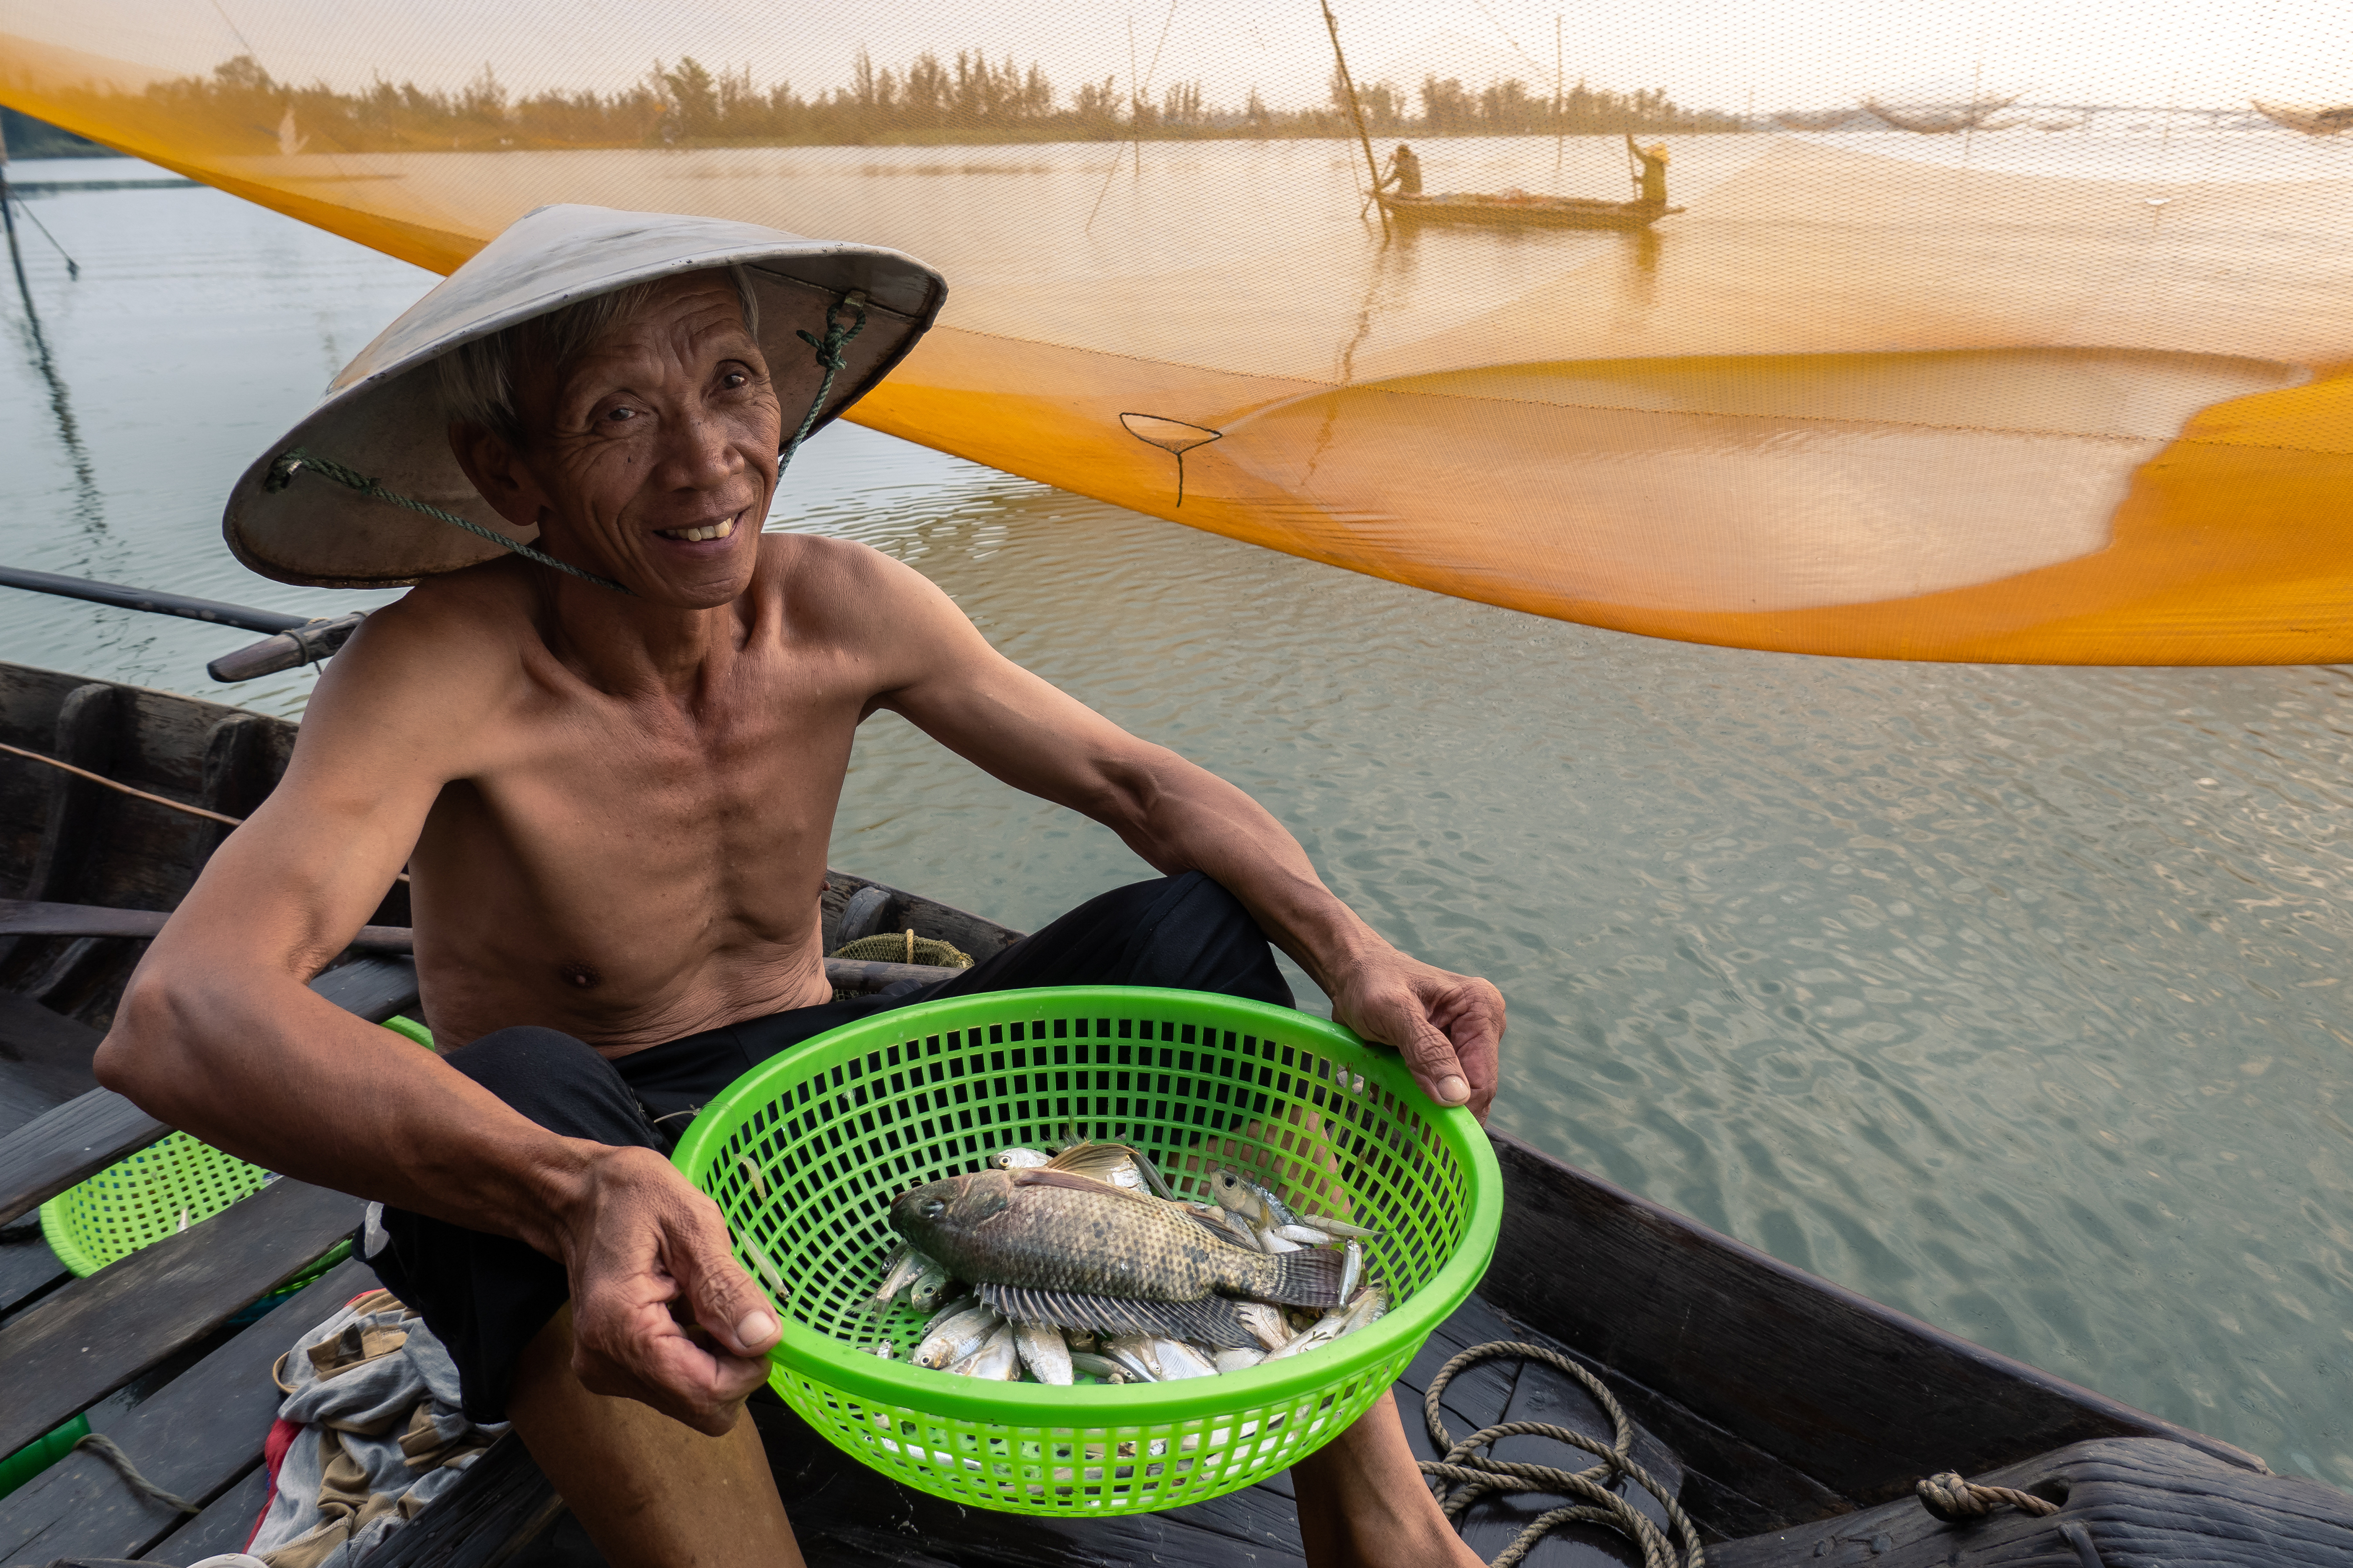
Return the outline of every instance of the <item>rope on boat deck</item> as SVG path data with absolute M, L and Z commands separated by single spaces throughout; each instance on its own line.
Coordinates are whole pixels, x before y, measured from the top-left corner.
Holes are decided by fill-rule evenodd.
M 1696 1528 L 1667 1488 L 1630 1459 L 1633 1425 L 1619 1402 L 1598 1379 L 1567 1357 L 1545 1346 L 1515 1342 L 1493 1342 L 1469 1348 L 1448 1362 L 1430 1383 L 1423 1404 L 1430 1437 L 1446 1453 L 1443 1461 L 1419 1461 L 1421 1472 L 1437 1479 L 1440 1506 L 1455 1521 L 1472 1503 L 1493 1492 L 1544 1492 L 1587 1500 L 1549 1510 L 1532 1521 L 1492 1563 L 1489 1568 L 1514 1568 L 1555 1527 L 1586 1522 L 1615 1530 L 1641 1548 L 1646 1568 L 1704 1568 L 1704 1552 Z M 1442 1391 L 1456 1374 L 1480 1361 L 1504 1356 L 1540 1362 L 1573 1379 L 1600 1407 L 1612 1422 L 1614 1440 L 1609 1444 L 1559 1425 L 1510 1421 L 1481 1429 L 1456 1443 L 1440 1416 Z M 1601 1462 L 1582 1471 L 1498 1459 L 1479 1452 L 1509 1436 L 1545 1436 L 1598 1456 Z M 1609 1488 L 1622 1475 L 1658 1500 L 1682 1547 L 1682 1554 L 1657 1524 Z
M 2046 1517 L 2058 1511 L 2058 1505 L 2027 1491 L 1970 1482 L 1957 1472 L 1943 1472 L 1916 1482 L 1915 1492 L 1925 1510 L 1946 1523 L 1963 1523 L 1982 1518 L 2006 1505 L 2033 1517 Z
M 111 1438 L 101 1434 L 87 1433 L 74 1446 L 75 1450 L 87 1450 L 117 1472 L 131 1489 L 139 1496 L 185 1514 L 195 1515 L 203 1511 L 197 1505 L 158 1486 L 142 1474 L 125 1452 Z
M 332 459 L 293 446 L 275 456 L 261 483 L 265 492 L 276 493 L 289 488 L 298 471 L 307 470 L 371 499 L 388 502 L 455 527 L 530 560 L 597 585 L 627 595 L 631 592 L 617 582 L 561 560 L 529 544 L 450 511 L 383 487 L 376 479 Z M 778 460 L 779 478 L 817 422 L 837 374 L 847 363 L 841 350 L 863 329 L 867 320 L 867 296 L 854 289 L 827 306 L 823 338 L 803 330 L 795 334 L 814 348 L 816 360 L 823 372 L 816 394 L 797 429 L 781 450 Z M 845 323 L 839 318 L 845 308 L 854 319 Z

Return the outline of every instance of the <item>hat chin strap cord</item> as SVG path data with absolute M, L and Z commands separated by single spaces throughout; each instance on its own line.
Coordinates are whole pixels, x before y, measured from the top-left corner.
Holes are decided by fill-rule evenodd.
M 295 446 L 275 456 L 262 481 L 263 491 L 275 494 L 290 487 L 298 472 L 307 470 L 370 499 L 388 502 L 455 527 L 530 560 L 592 584 L 626 595 L 631 592 L 618 582 L 586 570 L 459 515 L 385 488 L 374 478 Z M 822 338 L 802 330 L 795 334 L 814 348 L 816 360 L 823 372 L 817 392 L 797 429 L 780 452 L 777 469 L 779 478 L 817 423 L 838 373 L 847 365 L 842 348 L 861 331 L 867 321 L 867 295 L 853 289 L 828 306 Z M 847 323 L 840 319 L 844 309 L 851 314 Z

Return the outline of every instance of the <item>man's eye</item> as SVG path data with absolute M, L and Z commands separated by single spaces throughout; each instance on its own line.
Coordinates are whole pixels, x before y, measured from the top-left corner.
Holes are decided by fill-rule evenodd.
M 617 423 L 624 422 L 635 416 L 636 411 L 625 405 L 609 410 L 606 416 L 607 422 Z
M 748 384 L 748 374 L 739 370 L 725 372 L 723 376 L 723 387 L 729 390 L 736 389 Z

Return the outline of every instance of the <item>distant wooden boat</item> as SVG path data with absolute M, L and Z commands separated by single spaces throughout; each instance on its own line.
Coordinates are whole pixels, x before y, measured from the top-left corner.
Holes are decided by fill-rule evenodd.
M 1377 200 L 1393 218 L 1411 224 L 1444 224 L 1499 227 L 1635 230 L 1646 227 L 1664 216 L 1683 212 L 1684 208 L 1635 201 L 1615 202 L 1586 198 L 1543 196 L 1508 191 L 1496 195 L 1460 193 L 1406 195 L 1382 194 Z
M 1589 1370 L 1624 1404 L 1632 1459 L 1662 1481 L 1705 1533 L 1708 1568 L 2135 1568 L 2161 1562 L 2251 1568 L 2341 1568 L 2353 1559 L 2353 1500 L 2317 1482 L 2270 1475 L 2255 1457 L 2000 1355 L 1811 1276 L 1504 1135 L 1497 1135 L 1506 1214 L 1487 1278 L 1398 1382 L 1398 1405 L 1416 1452 L 1438 1458 L 1422 1420 L 1422 1392 L 1450 1357 L 1487 1341 L 1540 1345 Z M 243 1546 L 269 1484 L 261 1452 L 280 1396 L 269 1369 L 296 1336 L 376 1281 L 362 1263 L 343 1261 L 283 1308 L 238 1331 L 227 1320 L 325 1255 L 358 1221 L 359 1200 L 289 1179 L 79 1281 L 18 1222 L 37 1203 L 169 1131 L 90 1079 L 90 1057 L 160 915 L 178 903 L 227 828 L 166 802 L 242 816 L 272 789 L 290 755 L 295 727 L 284 721 L 159 691 L 0 662 L 0 744 L 66 761 L 140 793 L 0 752 L 0 889 L 21 902 L 0 910 L 0 1457 L 137 1379 L 142 1398 L 107 1421 L 106 1432 L 147 1478 L 199 1510 L 187 1516 L 137 1495 L 95 1453 L 73 1452 L 0 1502 L 0 1563 L 139 1559 L 177 1564 Z M 847 1568 L 1098 1568 L 1106 1562 L 1301 1568 L 1288 1476 L 1192 1507 L 1145 1516 L 1060 1520 L 985 1513 L 909 1490 L 839 1451 L 768 1397 L 752 1405 L 788 1511 L 810 1560 Z M 502 1439 L 362 1568 L 485 1568 L 517 1557 L 540 1568 L 596 1568 L 602 1562 L 516 1439 Z M 1452 1436 L 1506 1420 L 1563 1425 L 1610 1443 L 1609 1419 L 1551 1367 L 1514 1355 L 1464 1372 L 1443 1395 Z M 921 896 L 829 871 L 821 901 L 827 941 L 908 927 L 987 958 L 1021 933 Z M 324 996 L 374 1021 L 417 1006 L 406 889 L 396 888 L 372 917 L 381 929 L 311 984 Z M 2045 1518 L 2008 1509 L 1956 1526 L 1923 1510 L 1914 1483 L 1946 1469 L 2020 1489 L 2059 1506 Z M 1638 1568 L 1643 1559 L 1614 1534 L 1573 1525 L 1535 1546 L 1529 1568 Z M 1478 1502 L 1465 1516 L 1464 1539 L 1490 1557 L 1556 1500 L 1529 1493 Z M 1592 1456 L 1517 1438 L 1508 1458 L 1581 1468 Z M 867 983 L 903 977 L 873 963 Z
M 2277 104 L 2259 100 L 2250 100 L 2253 108 L 2269 121 L 2283 127 L 2313 136 L 2334 136 L 2353 128 L 2353 104 L 2321 107 L 2304 107 Z

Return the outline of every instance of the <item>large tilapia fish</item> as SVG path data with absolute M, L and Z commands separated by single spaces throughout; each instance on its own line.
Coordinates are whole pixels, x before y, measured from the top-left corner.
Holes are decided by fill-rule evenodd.
M 1010 1319 L 1109 1334 L 1145 1333 L 1234 1348 L 1258 1343 L 1236 1310 L 1243 1300 L 1328 1310 L 1340 1302 L 1344 1259 L 1339 1253 L 1314 1249 L 1272 1256 L 1236 1247 L 1175 1203 L 1050 1167 L 983 1172 L 933 1183 L 901 1194 L 892 1205 L 892 1225 L 919 1250 L 975 1287 L 984 1302 Z

